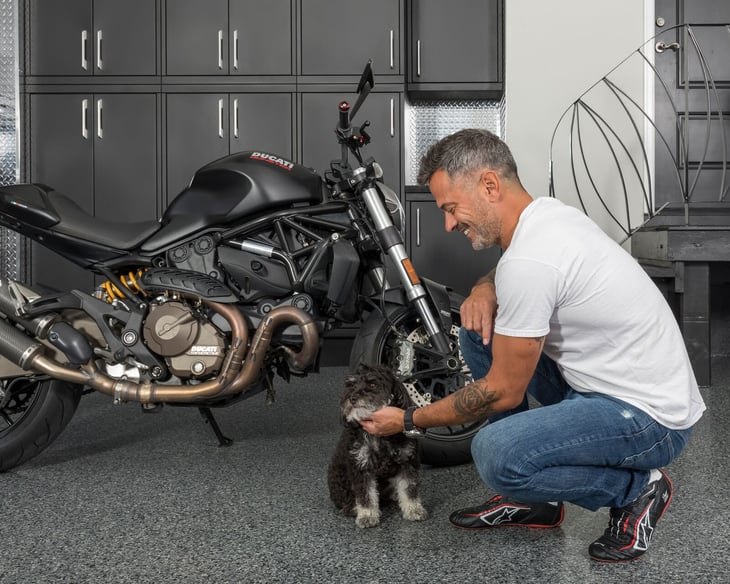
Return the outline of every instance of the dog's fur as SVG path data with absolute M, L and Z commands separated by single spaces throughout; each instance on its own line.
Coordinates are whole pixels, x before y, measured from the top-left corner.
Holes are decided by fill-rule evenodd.
M 384 406 L 391 405 L 404 408 L 410 403 L 405 389 L 390 369 L 382 366 L 359 365 L 354 375 L 346 377 L 344 392 L 341 399 L 341 418 L 345 427 L 341 435 L 328 470 L 328 481 L 330 497 L 336 507 L 348 515 L 354 515 L 357 527 L 375 527 L 381 522 L 380 499 L 387 497 L 397 501 L 404 518 L 413 521 L 426 519 L 428 515 L 420 500 L 419 487 L 419 463 L 418 440 L 401 434 L 385 437 L 373 436 L 366 432 L 358 422 Z

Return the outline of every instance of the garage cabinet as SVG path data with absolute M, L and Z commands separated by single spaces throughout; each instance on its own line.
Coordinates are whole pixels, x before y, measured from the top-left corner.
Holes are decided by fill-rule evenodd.
M 100 218 L 125 222 L 146 221 L 158 216 L 159 164 L 157 153 L 157 135 L 159 96 L 151 93 L 138 94 L 34 94 L 30 96 L 30 181 L 44 183 L 70 197 L 86 211 Z M 33 264 L 33 283 L 52 288 L 63 287 L 64 282 L 73 281 L 76 286 L 91 287 L 92 278 L 70 263 L 37 246 Z
M 289 75 L 293 74 L 292 59 L 293 0 L 267 0 L 263 2 L 251 0 L 167 0 L 165 18 L 166 36 L 166 75 Z
M 409 92 L 438 92 L 471 97 L 502 91 L 503 76 L 502 53 L 503 42 L 502 33 L 503 29 L 502 0 L 408 0 L 408 29 L 409 67 L 407 82 Z
M 155 0 L 71 0 L 31 0 L 29 5 L 30 75 L 35 76 L 88 76 L 95 75 L 142 76 L 158 74 L 157 60 L 157 5 Z

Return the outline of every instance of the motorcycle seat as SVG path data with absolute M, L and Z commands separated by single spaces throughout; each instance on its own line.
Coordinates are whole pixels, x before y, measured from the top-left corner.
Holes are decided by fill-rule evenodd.
M 121 250 L 132 250 L 161 228 L 157 220 L 140 222 L 122 223 L 98 218 L 88 213 L 69 197 L 44 184 L 34 183 L 0 187 L 0 214 L 3 219 L 2 223 L 12 229 L 16 229 L 22 233 L 22 226 L 30 227 L 33 231 L 44 230 L 62 234 L 70 237 Z

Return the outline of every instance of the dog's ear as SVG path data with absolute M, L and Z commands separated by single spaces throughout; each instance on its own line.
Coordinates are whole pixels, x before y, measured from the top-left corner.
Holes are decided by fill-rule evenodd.
M 393 388 L 392 386 L 393 401 L 395 406 L 404 409 L 411 405 L 411 401 L 406 389 L 404 385 L 401 381 L 396 378 L 394 378 Z

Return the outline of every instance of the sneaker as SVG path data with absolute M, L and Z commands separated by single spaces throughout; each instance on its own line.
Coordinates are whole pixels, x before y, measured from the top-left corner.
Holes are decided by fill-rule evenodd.
M 611 508 L 609 525 L 604 534 L 589 546 L 589 554 L 593 560 L 605 562 L 617 562 L 635 560 L 646 552 L 657 523 L 667 509 L 672 498 L 673 490 L 672 484 L 668 477 L 663 471 L 659 471 L 661 476 L 648 484 L 642 493 L 633 503 L 621 508 Z
M 455 527 L 474 530 L 504 526 L 523 526 L 537 528 L 551 528 L 559 526 L 562 522 L 564 517 L 564 508 L 563 503 L 523 503 L 497 495 L 481 506 L 457 510 L 450 515 L 449 520 Z

